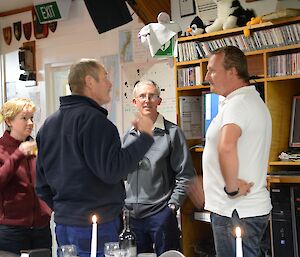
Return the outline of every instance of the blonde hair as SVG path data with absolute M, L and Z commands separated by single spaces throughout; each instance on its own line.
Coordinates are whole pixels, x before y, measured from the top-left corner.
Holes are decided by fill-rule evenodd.
M 27 98 L 13 98 L 4 103 L 0 111 L 0 121 L 4 121 L 6 122 L 11 120 L 15 118 L 17 114 L 24 110 L 30 111 L 34 113 L 36 109 L 35 105 L 31 99 Z
M 104 69 L 103 67 L 97 60 L 93 59 L 81 59 L 75 63 L 71 66 L 70 71 L 68 77 L 68 83 L 70 87 L 71 92 L 73 93 L 82 94 L 84 89 L 85 81 L 85 77 L 88 75 L 92 76 L 98 83 L 99 77 L 99 71 L 100 69 Z

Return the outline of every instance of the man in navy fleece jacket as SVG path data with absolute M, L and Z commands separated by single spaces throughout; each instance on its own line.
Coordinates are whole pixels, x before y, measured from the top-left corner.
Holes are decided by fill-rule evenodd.
M 116 126 L 107 119 L 107 110 L 100 106 L 111 100 L 109 95 L 112 85 L 103 66 L 93 59 L 82 59 L 71 67 L 68 80 L 73 95 L 61 97 L 59 110 L 46 119 L 37 136 L 37 143 L 38 147 L 36 192 L 54 211 L 54 219 L 56 223 L 56 237 L 59 245 L 75 244 L 80 257 L 90 256 L 91 238 L 91 218 L 94 213 L 98 218 L 98 248 L 97 256 L 104 256 L 103 251 L 104 243 L 118 240 L 120 222 L 119 217 L 124 204 L 125 194 L 123 180 L 131 170 L 132 172 L 153 143 L 152 130 L 153 123 L 149 118 L 140 116 L 132 123 L 141 133 L 135 142 L 122 149 L 119 135 Z

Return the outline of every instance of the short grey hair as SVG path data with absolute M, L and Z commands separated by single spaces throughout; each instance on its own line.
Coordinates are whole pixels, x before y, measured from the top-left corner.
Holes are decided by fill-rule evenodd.
M 138 88 L 139 88 L 146 85 L 154 86 L 156 88 L 156 92 L 159 97 L 160 95 L 160 89 L 158 85 L 153 81 L 152 80 L 144 79 L 146 80 L 137 81 L 135 85 L 134 84 L 133 95 L 135 98 L 137 95 Z
M 78 61 L 71 66 L 70 71 L 68 77 L 68 83 L 70 87 L 71 93 L 82 94 L 82 91 L 83 93 L 85 82 L 85 77 L 88 75 L 92 76 L 98 83 L 99 77 L 99 70 L 103 68 L 103 67 L 97 60 L 93 59 L 87 59 L 83 58 Z

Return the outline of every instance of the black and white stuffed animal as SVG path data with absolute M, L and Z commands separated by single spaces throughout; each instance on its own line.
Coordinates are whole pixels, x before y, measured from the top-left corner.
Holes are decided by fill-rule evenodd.
M 215 21 L 214 21 L 212 25 L 206 27 L 206 32 L 208 33 L 225 29 L 244 26 L 251 18 L 256 16 L 253 10 L 245 9 L 240 4 L 239 0 L 214 0 L 217 4 L 217 17 Z
M 206 25 L 203 23 L 202 19 L 198 16 L 197 16 L 191 21 L 190 26 L 186 31 L 190 34 L 193 35 L 198 35 L 204 33 L 205 33 L 205 29 Z

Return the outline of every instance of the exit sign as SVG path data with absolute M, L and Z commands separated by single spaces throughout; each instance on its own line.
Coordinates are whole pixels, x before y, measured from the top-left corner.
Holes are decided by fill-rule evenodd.
M 35 5 L 36 14 L 37 14 L 39 21 L 41 24 L 50 22 L 61 19 L 62 18 L 56 1 L 52 1 L 54 2 L 50 2 L 42 4 Z

